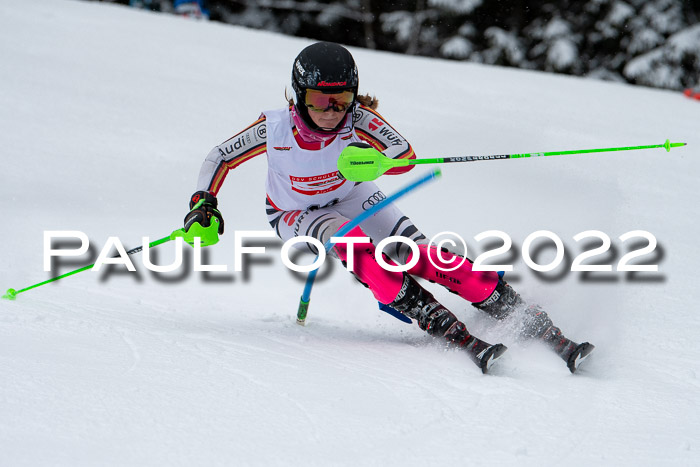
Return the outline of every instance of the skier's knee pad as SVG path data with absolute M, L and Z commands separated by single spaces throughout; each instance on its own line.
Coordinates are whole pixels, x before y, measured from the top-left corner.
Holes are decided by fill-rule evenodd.
M 439 284 L 470 302 L 481 302 L 488 298 L 498 283 L 500 277 L 493 271 L 473 271 L 471 260 L 446 250 L 421 243 L 418 247 L 419 254 L 417 263 L 409 269 L 408 273 Z M 409 263 L 412 259 L 413 253 L 408 258 Z M 460 265 L 455 268 L 452 263 Z
M 385 269 L 378 264 L 375 258 L 375 247 L 371 242 L 355 244 L 349 247 L 347 244 L 341 243 L 336 244 L 334 248 L 338 258 L 342 261 L 348 261 L 350 252 L 352 252 L 354 263 L 353 272 L 358 279 L 369 288 L 378 301 L 385 304 L 390 303 L 397 295 L 402 287 L 403 279 L 403 273 L 395 271 L 390 271 Z M 346 234 L 347 237 L 364 237 L 366 236 L 360 227 L 355 227 Z

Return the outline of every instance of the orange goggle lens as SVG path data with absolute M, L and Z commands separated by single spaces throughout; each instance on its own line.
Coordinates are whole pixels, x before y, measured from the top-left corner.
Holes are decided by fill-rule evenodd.
M 326 94 L 319 90 L 307 90 L 305 94 L 305 104 L 309 111 L 318 112 L 324 112 L 328 110 L 332 110 L 338 112 L 344 112 L 354 103 L 354 93 L 351 91 L 344 91 L 340 93 Z

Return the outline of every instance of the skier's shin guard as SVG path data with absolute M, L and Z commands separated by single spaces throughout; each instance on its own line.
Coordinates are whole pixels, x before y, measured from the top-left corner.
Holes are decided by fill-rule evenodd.
M 487 373 L 494 361 L 499 358 L 506 349 L 505 345 L 499 344 L 492 345 L 475 337 L 469 333 L 464 323 L 458 320 L 453 313 L 448 310 L 441 304 L 426 290 L 422 287 L 408 274 L 404 274 L 404 281 L 398 296 L 390 305 L 408 316 L 417 320 L 419 327 L 431 335 L 437 337 L 444 337 L 448 342 L 467 352 L 470 357 L 483 373 Z
M 358 279 L 370 289 L 375 297 L 380 303 L 387 304 L 393 301 L 400 292 L 403 282 L 403 273 L 386 270 L 379 265 L 375 258 L 375 248 L 373 244 L 369 243 L 358 243 L 353 246 L 353 272 Z M 337 255 L 343 262 L 347 264 L 348 258 L 348 245 L 341 243 L 337 243 L 334 248 Z M 360 227 L 355 227 L 345 237 L 367 237 Z
M 547 313 L 537 305 L 527 305 L 521 297 L 506 282 L 501 279 L 492 294 L 486 300 L 472 305 L 499 320 L 503 320 L 512 316 L 520 322 L 520 336 L 527 339 L 540 339 L 545 343 L 566 362 L 569 369 L 573 374 L 580 363 L 595 347 L 589 343 L 578 344 L 564 336 L 560 328 L 556 327 Z
M 511 286 L 500 278 L 497 285 L 492 294 L 485 300 L 472 305 L 485 312 L 494 318 L 499 320 L 503 320 L 511 316 L 519 315 L 521 322 L 521 333 L 522 337 L 534 339 L 547 337 L 548 331 L 550 335 L 556 334 L 561 335 L 561 331 L 557 328 L 553 326 L 553 322 L 546 312 L 537 305 L 527 305 L 516 291 Z
M 436 300 L 431 293 L 426 290 L 408 274 L 404 274 L 402 287 L 396 298 L 390 305 L 412 319 L 416 319 L 420 328 L 432 336 L 444 337 L 449 341 L 453 342 L 462 347 L 471 337 L 465 325 L 451 312 Z
M 439 284 L 445 287 L 470 302 L 481 302 L 489 297 L 499 280 L 498 273 L 489 271 L 473 271 L 471 262 L 463 257 L 452 253 L 446 250 L 439 250 L 434 246 L 430 247 L 424 244 L 418 245 L 420 254 L 418 263 L 410 269 L 408 273 Z M 461 262 L 464 263 L 455 270 L 449 271 Z M 412 255 L 406 260 L 410 262 Z

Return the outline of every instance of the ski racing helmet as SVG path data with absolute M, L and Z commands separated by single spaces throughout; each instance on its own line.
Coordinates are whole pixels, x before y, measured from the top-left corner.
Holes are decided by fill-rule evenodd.
M 350 52 L 342 46 L 334 43 L 326 42 L 317 42 L 303 49 L 295 59 L 292 69 L 292 85 L 295 95 L 295 106 L 297 112 L 307 126 L 314 131 L 325 132 L 337 132 L 346 120 L 345 118 L 333 129 L 319 128 L 312 120 L 309 115 L 309 107 L 313 108 L 314 98 L 323 103 L 324 108 L 317 109 L 323 111 L 332 108 L 336 110 L 348 109 L 351 113 L 357 97 L 359 80 L 356 64 Z M 340 95 L 337 102 L 333 99 L 323 99 L 324 95 Z

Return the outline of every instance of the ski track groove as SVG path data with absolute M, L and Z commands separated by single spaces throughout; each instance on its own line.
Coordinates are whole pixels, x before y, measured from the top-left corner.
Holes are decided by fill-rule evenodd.
M 133 360 L 131 366 L 124 373 L 131 373 L 137 367 L 141 360 L 141 356 L 138 350 L 137 344 L 128 336 L 128 331 L 124 329 L 120 331 L 121 338 L 130 350 L 131 354 Z
M 305 406 L 293 397 L 286 393 L 280 391 L 270 383 L 254 376 L 249 372 L 243 370 L 237 367 L 233 364 L 236 360 L 228 359 L 226 353 L 222 354 L 220 358 L 212 357 L 212 353 L 208 348 L 205 352 L 196 344 L 179 342 L 178 344 L 191 347 L 196 352 L 212 366 L 220 368 L 229 373 L 237 375 L 269 393 L 283 398 L 296 407 L 301 414 L 306 419 L 309 429 L 304 432 L 304 436 L 311 436 L 313 442 L 319 442 L 322 438 L 319 431 L 317 422 Z M 209 344 L 213 344 L 219 346 L 225 350 L 230 350 L 236 346 L 234 342 L 230 342 L 217 339 L 204 338 L 199 335 L 195 336 L 189 335 L 188 338 L 193 338 L 198 341 L 205 341 Z M 267 351 L 268 349 L 264 347 L 255 347 L 261 351 Z M 277 352 L 276 355 L 282 355 Z

